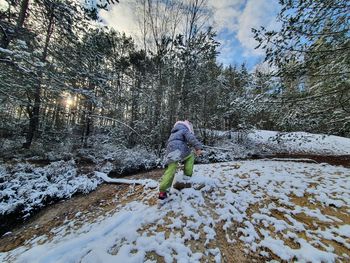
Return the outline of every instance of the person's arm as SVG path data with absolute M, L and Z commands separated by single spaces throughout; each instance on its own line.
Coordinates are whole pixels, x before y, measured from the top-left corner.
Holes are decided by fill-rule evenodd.
M 201 155 L 203 147 L 201 142 L 196 138 L 194 134 L 192 134 L 188 129 L 184 134 L 186 140 L 191 146 L 195 148 L 196 154 L 197 156 Z

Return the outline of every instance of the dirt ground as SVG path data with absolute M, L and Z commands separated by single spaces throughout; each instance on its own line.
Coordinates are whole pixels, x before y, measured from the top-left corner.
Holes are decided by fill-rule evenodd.
M 317 163 L 327 163 L 331 165 L 350 167 L 350 155 L 340 155 L 336 156 L 332 155 L 318 155 L 302 154 L 304 153 L 298 154 L 290 154 L 284 153 L 286 154 L 277 154 L 269 156 L 266 156 L 266 158 L 279 158 L 283 159 L 287 158 L 300 159 L 308 159 L 312 160 Z

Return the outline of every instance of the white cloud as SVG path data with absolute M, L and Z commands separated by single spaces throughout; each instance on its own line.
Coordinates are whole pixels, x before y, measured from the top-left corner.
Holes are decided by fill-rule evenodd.
M 248 0 L 245 6 L 239 19 L 238 29 L 237 33 L 237 37 L 241 44 L 245 50 L 245 56 L 257 56 L 265 54 L 261 49 L 254 49 L 258 44 L 253 37 L 253 33 L 251 32 L 251 28 L 260 28 L 261 25 L 268 29 L 273 29 L 278 27 L 275 17 L 279 10 L 279 5 L 277 0 Z
M 238 20 L 240 13 L 239 7 L 243 4 L 245 0 L 209 0 L 208 3 L 209 7 L 213 9 L 213 20 L 215 29 L 219 31 L 219 32 L 223 30 L 237 30 Z
M 257 58 L 263 55 L 264 51 L 260 49 L 256 50 L 255 48 L 258 44 L 253 37 L 251 30 L 251 28 L 258 28 L 261 26 L 268 28 L 275 28 L 277 25 L 275 18 L 279 10 L 278 0 L 209 0 L 208 3 L 213 10 L 213 15 L 212 19 L 214 28 L 218 32 L 220 37 L 218 40 L 221 43 L 219 61 L 227 65 L 238 58 L 246 57 L 247 58 Z M 240 43 L 241 48 L 237 47 L 237 43 Z M 237 50 L 241 50 L 239 54 Z
M 137 14 L 138 5 L 137 0 L 123 0 L 117 4 L 113 5 L 109 11 L 100 10 L 100 15 L 101 17 L 107 25 L 112 27 L 119 31 L 121 31 L 131 35 L 140 35 L 140 30 L 138 21 L 140 17 Z M 247 0 L 209 0 L 208 3 L 209 8 L 211 8 L 213 12 L 213 16 L 210 22 L 213 22 L 214 26 L 217 31 L 221 31 L 227 29 L 231 31 L 237 31 L 238 27 L 238 19 L 241 13 L 239 7 Z
M 125 32 L 127 35 L 138 36 L 140 35 L 140 30 L 138 22 L 136 3 L 134 0 L 123 0 L 118 3 L 113 5 L 109 11 L 101 10 L 99 14 L 100 16 L 108 26 L 112 27 L 120 32 Z
M 221 44 L 220 53 L 220 61 L 227 65 L 238 57 L 252 58 L 256 59 L 263 55 L 264 51 L 254 49 L 258 44 L 254 39 L 250 28 L 258 28 L 261 26 L 272 29 L 278 26 L 275 19 L 280 7 L 277 0 L 208 0 L 208 6 L 212 11 L 212 18 L 206 22 L 212 25 L 219 34 L 221 39 L 217 39 Z M 131 35 L 137 39 L 141 37 L 141 32 L 138 21 L 143 16 L 138 14 L 139 10 L 138 0 L 124 0 L 119 3 L 112 6 L 111 10 L 107 11 L 101 11 L 100 14 L 107 25 L 127 34 Z M 239 42 L 242 47 L 236 48 L 237 42 Z

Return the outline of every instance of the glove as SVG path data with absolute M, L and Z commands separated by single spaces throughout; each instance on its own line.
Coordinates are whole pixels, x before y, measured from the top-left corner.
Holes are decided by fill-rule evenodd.
M 201 155 L 202 154 L 202 150 L 200 149 L 199 149 L 195 151 L 195 153 L 197 157 Z

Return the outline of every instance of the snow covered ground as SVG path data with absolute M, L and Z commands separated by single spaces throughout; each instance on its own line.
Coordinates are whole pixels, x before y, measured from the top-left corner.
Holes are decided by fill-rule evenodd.
M 200 165 L 195 166 L 195 174 L 191 181 L 194 188 L 186 188 L 180 191 L 173 189 L 168 202 L 159 207 L 156 198 L 157 189 L 146 188 L 130 201 L 130 197 L 135 189 L 131 184 L 129 194 L 119 198 L 120 203 L 108 216 L 98 218 L 93 223 L 86 221 L 80 213 L 74 221 L 70 221 L 58 228 L 51 230 L 55 235 L 51 238 L 44 236 L 35 237 L 23 246 L 5 253 L 0 253 L 0 262 L 156 262 L 162 260 L 166 262 L 233 262 L 261 260 L 296 260 L 300 262 L 348 262 L 350 253 L 350 169 L 322 164 L 283 162 L 259 160 Z M 181 171 L 176 175 L 181 181 Z
M 313 134 L 305 132 L 280 132 L 261 130 L 256 130 L 248 134 L 248 139 L 258 145 L 265 145 L 266 147 L 278 149 L 282 152 L 294 153 L 320 154 L 325 155 L 346 155 L 350 154 L 350 139 L 342 137 L 330 135 L 317 134 Z
M 316 155 L 329 156 L 350 155 L 350 138 L 346 138 L 332 135 L 314 134 L 303 132 L 283 132 L 260 130 L 234 131 L 228 131 L 206 130 L 207 140 L 211 141 L 214 145 L 206 146 L 203 156 L 197 160 L 201 163 L 207 163 L 214 162 L 231 161 L 244 158 L 249 158 L 252 156 L 268 156 L 281 154 L 288 155 Z

